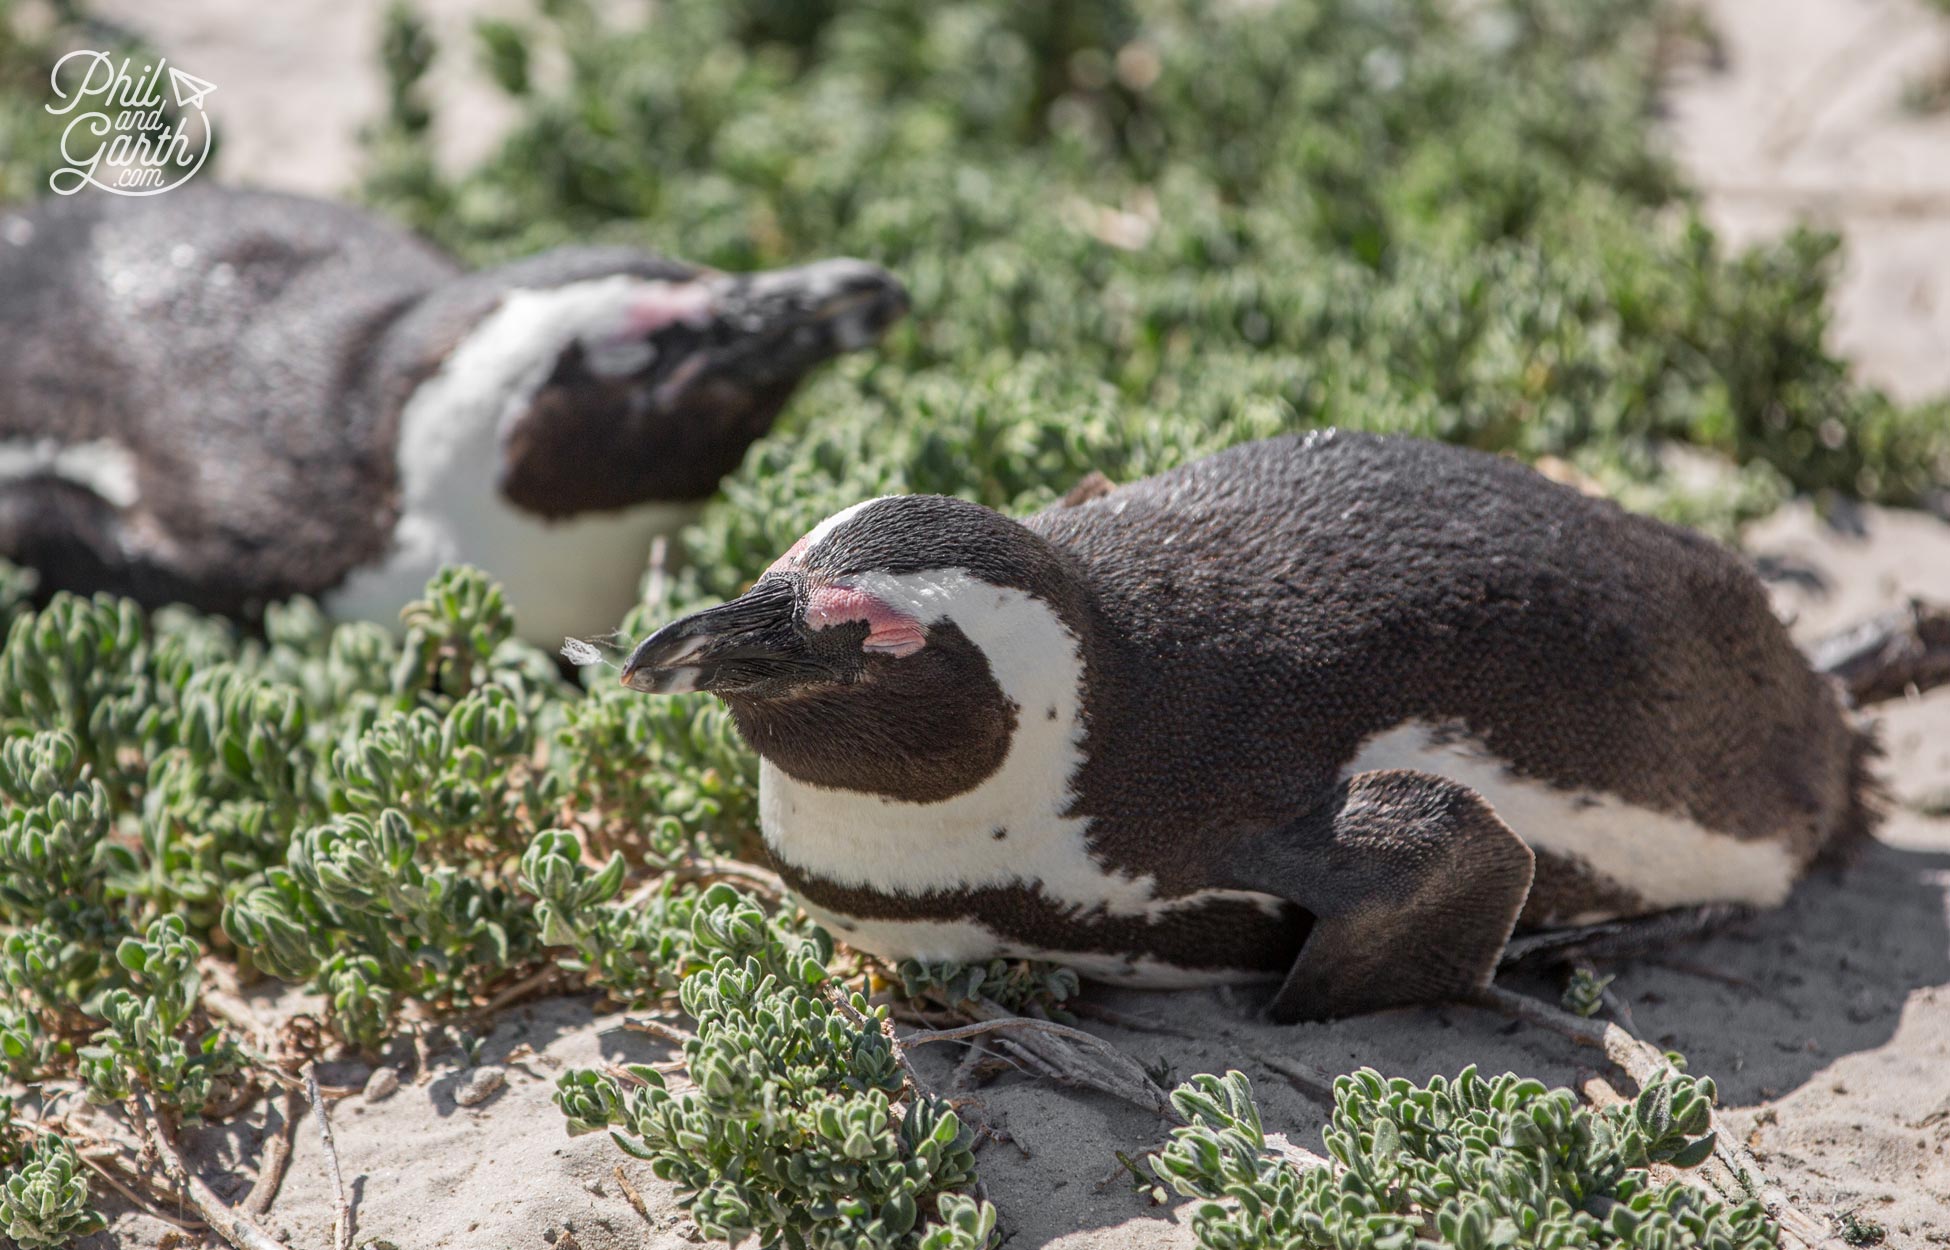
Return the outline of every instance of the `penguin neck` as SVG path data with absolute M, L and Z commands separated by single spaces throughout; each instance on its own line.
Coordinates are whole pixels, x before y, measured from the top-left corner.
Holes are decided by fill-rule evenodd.
M 655 504 L 552 521 L 512 505 L 501 493 L 504 431 L 523 412 L 549 375 L 565 343 L 627 299 L 628 274 L 543 289 L 512 289 L 484 300 L 476 277 L 429 296 L 398 322 L 381 357 L 382 386 L 404 397 L 397 424 L 398 504 L 392 543 L 381 559 L 356 571 L 327 598 L 333 614 L 386 621 L 413 598 L 441 564 L 461 562 L 483 565 L 500 578 L 516 611 L 525 637 L 552 645 L 564 635 L 608 631 L 636 601 L 636 579 L 656 535 L 673 532 L 696 515 L 696 504 Z M 456 333 L 456 324 L 468 325 L 441 359 L 430 345 Z M 563 569 L 590 569 L 565 592 Z
M 479 498 L 491 494 L 500 476 L 505 433 L 534 400 L 566 345 L 586 328 L 615 320 L 640 283 L 629 275 L 614 275 L 546 289 L 511 289 L 457 341 L 434 372 L 413 389 L 402 411 L 399 435 L 402 497 L 408 511 L 444 508 L 456 496 Z
M 1091 853 L 1090 817 L 1082 812 L 1077 788 L 1091 716 L 1088 620 L 1019 590 L 977 582 L 956 597 L 965 607 L 930 627 L 930 647 L 901 663 L 920 658 L 951 628 L 982 658 L 997 695 L 1014 717 L 1002 756 L 976 783 L 944 797 L 920 797 L 876 783 L 863 788 L 822 783 L 801 760 L 773 749 L 746 716 L 739 723 L 760 754 L 760 825 L 768 848 L 787 881 L 856 888 L 911 897 L 1032 886 L 1061 907 L 1131 913 L 1149 906 L 1155 892 L 1151 878 L 1106 867 Z M 883 752 L 883 775 L 895 775 L 902 759 L 915 758 L 917 743 L 900 739 L 898 727 L 862 720 L 862 708 L 835 701 L 820 720 L 797 727 L 795 751 Z

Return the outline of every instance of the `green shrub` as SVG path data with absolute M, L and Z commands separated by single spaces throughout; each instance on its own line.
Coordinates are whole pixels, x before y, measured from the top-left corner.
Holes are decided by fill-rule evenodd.
M 954 1197 L 975 1179 L 969 1138 L 947 1101 L 906 1087 L 885 1027 L 886 1011 L 829 983 L 830 942 L 821 931 L 786 928 L 728 886 L 718 885 L 697 901 L 688 961 L 709 962 L 682 978 L 677 993 L 698 1030 L 682 1047 L 693 1088 L 673 1093 L 657 1069 L 637 1064 L 618 1074 L 576 1070 L 559 1079 L 557 1099 L 575 1132 L 608 1128 L 620 1149 L 651 1162 L 655 1175 L 676 1185 L 679 1198 L 707 1237 L 734 1242 L 755 1233 L 762 1244 L 828 1248 L 852 1247 L 987 1246 L 994 1212 Z M 585 886 L 600 895 L 600 876 Z
M 1631 1104 L 1597 1110 L 1580 1105 L 1573 1093 L 1509 1075 L 1484 1080 L 1471 1066 L 1450 1081 L 1437 1075 L 1424 1087 L 1366 1069 L 1334 1080 L 1335 1107 L 1324 1136 L 1329 1165 L 1297 1168 L 1267 1142 L 1246 1076 L 1198 1076 L 1172 1093 L 1173 1104 L 1189 1123 L 1153 1163 L 1157 1176 L 1177 1193 L 1197 1200 L 1190 1218 L 1201 1245 L 1216 1250 L 1386 1250 L 1425 1245 L 1428 1232 L 1456 1250 L 1509 1246 L 1758 1249 L 1774 1246 L 1777 1232 L 1757 1200 L 1729 1206 L 1684 1183 L 1657 1184 L 1646 1168 L 1653 1162 L 1684 1170 L 1705 1161 L 1714 1143 L 1705 1132 L 1715 1091 L 1710 1081 L 1672 1075 L 1649 1087 Z
M 902 996 L 912 999 L 931 998 L 954 1008 L 983 998 L 1017 1014 L 1041 1013 L 1060 1020 L 1068 1018 L 1061 1005 L 1080 990 L 1080 979 L 1072 969 L 1040 961 L 997 959 L 974 964 L 901 961 L 894 970 Z
M 757 447 L 689 545 L 693 593 L 724 595 L 757 572 L 819 515 L 885 489 L 947 491 L 1018 510 L 1046 501 L 1092 468 L 1124 481 L 1245 439 L 1325 424 L 1412 433 L 1572 463 L 1633 504 L 1717 529 L 1773 507 L 1787 489 L 1835 489 L 1905 503 L 1950 480 L 1950 415 L 1940 403 L 1907 410 L 1857 385 L 1824 345 L 1834 240 L 1806 233 L 1730 258 L 1704 227 L 1648 139 L 1659 41 L 1676 37 L 1652 1 L 1524 0 L 1463 11 L 1429 0 L 1386 6 L 1343 0 L 1243 6 L 1196 0 L 1089 0 L 1057 7 L 881 0 L 805 7 L 792 22 L 754 17 L 771 6 L 680 0 L 621 26 L 572 0 L 482 36 L 522 119 L 501 150 L 452 180 L 434 174 L 420 118 L 395 118 L 367 189 L 376 201 L 483 261 L 581 237 L 643 242 L 736 268 L 849 252 L 891 264 L 910 285 L 917 314 L 877 355 L 831 368 L 793 404 L 785 433 Z M 1662 468 L 1667 442 L 1692 443 L 1738 466 L 1716 490 L 1691 488 Z M 547 86 L 504 69 L 514 42 L 560 48 L 568 75 Z M 422 39 L 399 71 L 423 68 Z
M 24 1250 L 56 1250 L 103 1226 L 103 1219 L 90 1208 L 89 1186 L 79 1159 L 71 1146 L 56 1136 L 44 1135 L 36 1142 L 17 1169 L 0 1173 L 0 1233 Z
M 154 920 L 142 938 L 126 937 L 116 947 L 116 961 L 126 973 L 130 984 L 111 987 L 89 1011 L 107 1022 L 91 1046 L 79 1050 L 79 1075 L 92 1101 L 117 1104 L 130 1096 L 132 1084 L 139 1081 L 161 1105 L 194 1117 L 211 1097 L 215 1081 L 241 1068 L 241 1056 L 218 1029 L 196 1032 L 188 1028 L 199 1006 L 201 976 L 196 966 L 202 949 L 177 915 Z

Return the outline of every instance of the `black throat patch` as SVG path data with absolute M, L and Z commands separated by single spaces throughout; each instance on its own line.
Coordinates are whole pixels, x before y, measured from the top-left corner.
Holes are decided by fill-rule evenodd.
M 761 755 L 795 779 L 814 785 L 917 803 L 940 802 L 973 789 L 999 770 L 1008 753 L 1021 711 L 1002 692 L 982 651 L 950 622 L 931 625 L 927 647 L 903 660 L 899 683 L 877 682 L 869 669 L 857 681 L 778 699 L 749 699 L 730 694 L 726 700 L 746 741 Z M 855 624 L 830 629 L 835 645 L 858 647 L 866 626 Z

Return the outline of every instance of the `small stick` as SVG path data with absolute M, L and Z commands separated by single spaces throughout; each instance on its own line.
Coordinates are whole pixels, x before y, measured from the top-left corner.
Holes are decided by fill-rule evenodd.
M 468 1012 L 463 1018 L 463 1023 L 469 1026 L 477 1025 L 503 1009 L 552 985 L 562 970 L 556 965 L 549 964 L 507 986 L 495 994 L 485 1003 Z
M 288 1250 L 250 1219 L 223 1202 L 188 1166 L 183 1157 L 170 1121 L 156 1112 L 145 1089 L 136 1083 L 131 1090 L 128 1105 L 131 1119 L 146 1148 L 157 1157 L 210 1228 L 237 1250 Z
M 614 1177 L 629 1203 L 643 1220 L 654 1229 L 656 1226 L 641 1195 L 628 1179 L 623 1167 L 619 1164 L 614 1167 L 613 1172 Z
M 776 898 L 783 898 L 788 891 L 783 879 L 776 873 L 763 867 L 740 860 L 720 857 L 693 857 L 674 865 L 672 872 L 685 878 L 704 880 L 727 878 L 749 883 L 753 887 Z
M 645 1033 L 680 1046 L 699 1040 L 696 1035 L 679 1027 L 659 1021 L 642 1018 L 626 1017 L 619 1027 L 624 1030 Z
M 1024 1071 L 1033 1076 L 1064 1083 L 1065 1075 L 1059 1068 L 1013 1039 L 1003 1037 L 995 1040 L 995 1053 L 1004 1058 L 1019 1070 Z
M 1593 1075 L 1582 1082 L 1580 1088 L 1585 1097 L 1594 1107 L 1601 1108 L 1624 1104 L 1629 1101 L 1601 1076 Z
M 292 1151 L 295 1126 L 303 1105 L 299 1093 L 294 1089 L 286 1089 L 278 1102 L 281 1123 L 276 1133 L 267 1140 L 257 1179 L 242 1205 L 246 1211 L 259 1217 L 268 1214 L 280 1188 Z
M 345 1187 L 328 1115 L 315 1075 L 315 1063 L 306 1067 L 306 1082 L 313 1113 L 317 1117 L 321 1144 L 329 1165 L 334 1188 L 335 1217 L 334 1224 L 334 1250 L 351 1250 L 353 1234 L 353 1218 Z
M 1002 1048 L 1021 1054 L 1034 1054 L 1044 1067 L 1053 1069 L 1059 1082 L 1094 1089 L 1140 1106 L 1174 1122 L 1183 1122 L 1164 1092 L 1157 1087 L 1141 1064 L 1101 1037 L 1047 1021 L 1031 1020 L 1027 1025 L 1014 1028 L 1009 1037 L 997 1039 Z M 983 1021 L 1029 1019 L 1015 1016 L 991 1000 L 980 997 L 968 1005 L 967 1012 Z M 1096 1053 L 1095 1059 L 1073 1043 Z
M 165 1210 L 158 1204 L 160 1197 L 180 1204 L 180 1198 L 175 1194 L 164 1192 L 159 1195 L 153 1191 L 146 1195 L 139 1192 L 118 1178 L 108 1165 L 109 1161 L 126 1164 L 119 1152 L 110 1147 L 104 1147 L 101 1153 L 91 1150 L 78 1151 L 76 1156 L 107 1183 L 138 1209 L 185 1232 L 199 1232 L 209 1227 L 203 1221 L 180 1216 Z

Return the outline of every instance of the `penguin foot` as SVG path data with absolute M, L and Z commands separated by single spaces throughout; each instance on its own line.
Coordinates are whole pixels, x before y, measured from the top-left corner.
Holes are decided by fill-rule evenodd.
M 1404 769 L 1359 773 L 1346 782 L 1333 803 L 1302 822 L 1260 841 L 1241 875 L 1253 878 L 1251 887 L 1281 896 L 1313 913 L 1316 923 L 1269 1011 L 1282 1024 L 1462 998 L 1488 984 L 1530 890 L 1534 867 L 1533 853 L 1474 790 L 1439 776 Z

